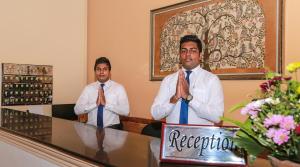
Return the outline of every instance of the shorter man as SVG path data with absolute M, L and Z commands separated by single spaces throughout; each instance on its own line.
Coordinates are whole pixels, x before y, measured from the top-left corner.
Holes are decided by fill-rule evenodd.
M 129 113 L 129 105 L 127 95 L 125 90 L 122 85 L 110 80 L 111 70 L 111 65 L 109 60 L 105 57 L 101 57 L 96 60 L 94 68 L 95 76 L 97 81 L 86 86 L 76 103 L 74 110 L 77 115 L 82 114 L 88 113 L 88 119 L 87 123 L 101 128 L 110 126 L 121 130 L 120 118 L 119 120 L 119 115 L 127 116 Z

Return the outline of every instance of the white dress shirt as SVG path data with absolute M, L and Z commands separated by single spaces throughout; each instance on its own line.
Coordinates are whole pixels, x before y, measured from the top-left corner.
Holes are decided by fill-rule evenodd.
M 106 103 L 103 110 L 103 126 L 105 127 L 116 124 L 120 123 L 119 115 L 127 116 L 129 113 L 129 105 L 127 95 L 125 90 L 123 86 L 111 80 L 108 80 L 103 87 Z M 87 123 L 92 125 L 97 126 L 97 117 L 98 107 L 96 103 L 98 95 L 98 91 L 101 83 L 97 81 L 86 86 L 83 91 L 76 103 L 74 110 L 77 115 L 82 114 L 88 113 L 88 119 Z
M 220 81 L 217 76 L 203 69 L 198 66 L 192 70 L 189 78 L 190 82 L 189 90 L 193 98 L 188 104 L 188 124 L 195 124 L 212 125 L 220 121 L 219 117 L 223 115 L 224 110 L 224 106 L 223 91 Z M 178 100 L 176 104 L 170 103 L 170 98 L 175 95 L 176 89 L 176 85 L 178 78 L 179 71 L 165 77 L 162 82 L 158 93 L 151 108 L 151 114 L 155 120 L 159 120 L 166 117 L 166 123 L 174 123 L 178 124 L 179 122 L 181 102 L 182 99 Z M 182 70 L 186 71 L 185 69 Z

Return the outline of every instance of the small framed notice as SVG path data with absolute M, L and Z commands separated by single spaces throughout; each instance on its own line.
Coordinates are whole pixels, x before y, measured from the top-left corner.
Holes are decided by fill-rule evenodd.
M 228 166 L 246 166 L 247 163 L 246 158 L 246 153 L 242 150 L 236 147 L 231 139 L 235 134 L 239 128 L 235 127 L 221 127 L 211 126 L 189 125 L 163 124 L 162 139 L 160 153 L 160 158 L 161 162 L 167 162 L 193 164 L 213 165 Z

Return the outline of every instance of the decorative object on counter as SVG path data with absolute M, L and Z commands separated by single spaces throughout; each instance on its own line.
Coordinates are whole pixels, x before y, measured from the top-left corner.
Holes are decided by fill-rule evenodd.
M 240 129 L 237 134 L 233 139 L 233 140 L 237 146 L 245 149 L 250 156 L 250 160 L 253 162 L 258 155 L 265 154 L 276 158 L 270 158 L 272 163 L 276 163 L 280 160 L 287 160 L 300 164 L 300 83 L 297 79 L 297 70 L 300 70 L 300 62 L 292 63 L 287 66 L 287 70 L 296 78 L 294 79 L 289 76 L 284 76 L 274 73 L 269 73 L 265 76 L 268 80 L 260 85 L 260 89 L 250 102 L 244 102 L 235 106 L 231 110 L 233 111 L 241 108 L 241 114 L 249 116 L 244 123 L 227 118 L 222 118 L 223 120 L 228 121 L 240 127 Z M 287 162 L 279 162 L 283 164 Z
M 197 35 L 203 42 L 203 51 L 201 54 L 202 59 L 201 63 L 201 67 L 206 70 L 216 74 L 222 79 L 263 79 L 266 66 L 272 70 L 281 73 L 282 45 L 282 33 L 283 4 L 283 0 L 208 0 L 191 0 L 152 10 L 151 11 L 151 69 L 150 80 L 162 80 L 165 76 L 178 70 L 179 66 L 179 57 L 178 55 L 180 38 L 185 35 Z
M 2 63 L 2 93 L 1 98 L 2 106 L 25 105 L 35 105 L 48 104 L 52 104 L 53 82 L 53 75 L 52 66 L 46 65 L 38 65 L 20 64 L 6 63 Z
M 246 166 L 246 155 L 244 151 L 236 147 L 230 137 L 234 136 L 239 129 L 240 128 L 234 127 L 222 127 L 199 125 L 189 125 L 167 124 L 163 124 L 162 136 L 161 141 L 161 151 L 160 158 L 161 162 L 169 162 L 191 164 L 211 165 L 224 166 Z

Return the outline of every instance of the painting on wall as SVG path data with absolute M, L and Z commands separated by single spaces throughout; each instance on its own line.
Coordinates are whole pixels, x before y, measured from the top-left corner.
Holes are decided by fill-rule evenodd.
M 272 71 L 281 73 L 282 65 L 282 26 L 283 0 L 193 0 L 157 9 L 151 10 L 151 71 L 150 80 L 161 80 L 167 75 L 177 71 L 179 67 L 179 42 L 181 37 L 190 34 L 197 35 L 202 41 L 204 47 L 201 54 L 201 59 L 200 66 L 204 69 L 218 75 L 222 79 L 263 79 L 266 71 Z

